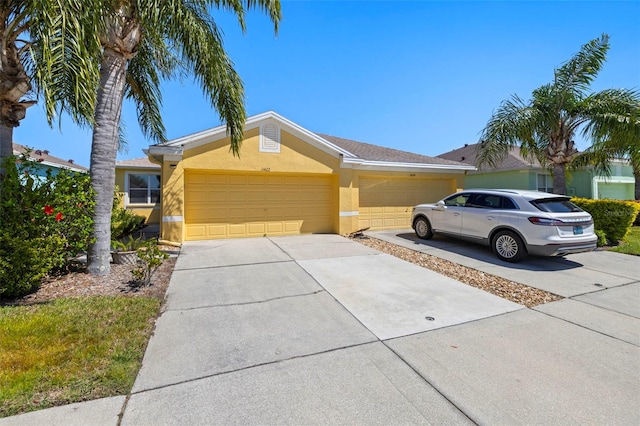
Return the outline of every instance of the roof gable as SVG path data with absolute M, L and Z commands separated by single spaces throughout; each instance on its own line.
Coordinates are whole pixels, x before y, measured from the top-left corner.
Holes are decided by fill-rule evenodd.
M 312 132 L 300 126 L 272 111 L 248 117 L 245 124 L 245 131 L 261 127 L 267 124 L 274 124 L 305 142 L 341 160 L 341 167 L 376 169 L 381 170 L 415 170 L 436 169 L 440 171 L 453 171 L 457 172 L 475 170 L 474 166 L 460 162 L 427 156 L 332 136 L 319 133 Z M 162 156 L 178 161 L 182 156 L 183 152 L 192 149 L 221 140 L 228 137 L 226 125 L 223 125 L 169 141 L 162 144 L 150 146 L 147 152 L 150 156 Z
M 276 124 L 281 128 L 320 149 L 336 157 L 342 156 L 352 156 L 352 154 L 329 142 L 320 137 L 316 134 L 307 130 L 272 111 L 269 111 L 264 113 L 250 117 L 246 120 L 244 130 L 249 130 L 257 128 L 269 123 Z M 217 127 L 172 140 L 155 146 L 162 147 L 182 147 L 184 151 L 191 149 L 226 138 L 228 136 L 226 124 Z

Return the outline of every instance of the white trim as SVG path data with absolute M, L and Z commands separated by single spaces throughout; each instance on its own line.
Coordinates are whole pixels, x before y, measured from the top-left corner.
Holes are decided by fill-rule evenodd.
M 179 222 L 183 222 L 183 216 L 163 216 L 162 218 L 162 222 L 164 223 Z
M 344 217 L 359 216 L 359 211 L 347 211 L 345 212 L 340 212 L 339 215 L 340 217 Z
M 161 157 L 158 161 L 181 161 L 183 156 L 183 148 L 180 146 L 155 145 L 151 145 L 148 149 L 143 151 L 150 159 L 153 163 L 154 157 Z
M 414 163 L 387 162 L 385 161 L 371 161 L 359 159 L 344 159 L 341 168 L 349 168 L 361 170 L 382 171 L 390 171 L 424 172 L 431 171 L 442 173 L 463 173 L 466 171 L 472 171 L 477 170 L 475 166 L 469 165 L 432 164 Z
M 46 168 L 58 169 L 60 170 L 64 169 L 86 174 L 89 173 L 89 170 L 81 169 L 77 167 L 74 167 L 73 163 L 69 163 L 69 165 L 65 164 L 48 161 L 44 160 L 45 161 L 39 161 L 37 157 L 30 156 L 32 157 L 28 157 L 29 160 L 34 162 Z
M 367 161 L 340 147 L 272 111 L 263 113 L 247 118 L 244 127 L 245 132 L 269 124 L 274 124 L 280 131 L 284 130 L 328 154 L 341 160 L 341 168 L 353 168 L 382 171 L 386 170 L 409 171 L 423 172 L 428 171 L 436 171 L 442 173 L 461 173 L 465 171 L 474 171 L 478 169 L 473 165 L 406 163 L 379 161 Z M 188 150 L 223 139 L 228 136 L 226 124 L 169 141 L 162 145 L 151 145 L 148 151 L 149 155 L 165 155 L 165 161 L 167 157 L 163 150 L 179 150 L 180 157 L 184 150 Z
M 161 179 L 161 174 L 159 170 L 156 172 L 150 171 L 146 171 L 130 170 L 126 170 L 124 174 L 124 185 L 125 187 L 123 191 L 124 193 L 123 203 L 125 208 L 129 207 L 134 208 L 144 208 L 155 207 L 160 205 L 160 203 L 131 203 L 129 200 L 129 175 L 150 175 L 157 176 Z M 163 190 L 162 186 L 162 182 L 160 182 L 159 190 L 160 192 L 161 199 Z
M 244 130 L 246 131 L 260 127 L 265 124 L 270 123 L 274 124 L 281 129 L 293 134 L 296 134 L 304 140 L 312 145 L 337 158 L 341 155 L 351 157 L 355 157 L 353 154 L 335 145 L 313 133 L 292 122 L 272 111 L 269 111 L 264 113 L 249 117 L 245 122 Z M 182 137 L 166 142 L 163 146 L 158 145 L 150 146 L 149 150 L 151 154 L 156 154 L 159 148 L 182 147 L 179 149 L 191 149 L 223 139 L 228 136 L 226 124 L 217 127 Z

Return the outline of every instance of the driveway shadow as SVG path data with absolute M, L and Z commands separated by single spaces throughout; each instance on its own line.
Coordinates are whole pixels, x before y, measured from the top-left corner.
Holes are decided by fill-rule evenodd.
M 435 235 L 431 240 L 424 240 L 419 238 L 413 233 L 404 232 L 396 234 L 396 236 L 414 244 L 433 248 L 477 260 L 494 265 L 508 268 L 516 270 L 539 271 L 560 271 L 584 267 L 582 263 L 576 262 L 563 257 L 549 257 L 529 256 L 520 262 L 516 263 L 511 263 L 500 260 L 495 256 L 490 248 L 484 245 L 460 240 L 441 235 Z M 428 254 L 438 256 L 436 253 L 426 252 Z

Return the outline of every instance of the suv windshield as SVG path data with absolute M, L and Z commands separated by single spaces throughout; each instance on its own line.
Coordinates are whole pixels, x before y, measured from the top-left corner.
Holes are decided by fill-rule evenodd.
M 583 210 L 565 198 L 549 198 L 547 199 L 542 199 L 530 201 L 530 203 L 540 210 L 546 212 L 557 213 L 578 212 L 582 212 Z

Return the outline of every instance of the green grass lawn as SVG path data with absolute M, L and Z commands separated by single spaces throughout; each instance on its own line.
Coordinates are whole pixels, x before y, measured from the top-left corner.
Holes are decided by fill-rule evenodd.
M 18 413 L 102 397 L 126 394 L 130 391 L 141 363 L 145 348 L 161 303 L 159 299 L 140 297 L 117 297 L 96 296 L 85 298 L 59 299 L 46 304 L 0 307 L 0 418 Z
M 618 246 L 611 248 L 611 252 L 612 251 L 640 256 L 640 226 L 633 226 L 625 238 Z

